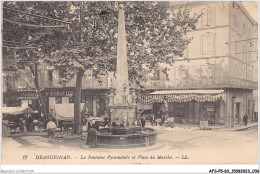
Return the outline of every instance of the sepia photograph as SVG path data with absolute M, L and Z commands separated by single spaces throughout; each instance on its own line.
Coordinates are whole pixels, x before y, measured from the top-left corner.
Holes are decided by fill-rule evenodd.
M 259 164 L 258 157 L 258 1 L 2 1 L 1 6 L 1 59 L 1 95 L 1 164 L 53 164 L 57 165 L 78 164 L 187 164 Z M 258 173 L 259 169 L 252 170 L 247 173 Z M 230 169 L 229 173 L 239 173 Z

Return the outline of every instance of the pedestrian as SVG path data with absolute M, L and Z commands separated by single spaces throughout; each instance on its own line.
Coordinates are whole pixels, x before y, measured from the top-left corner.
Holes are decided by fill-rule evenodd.
M 2 123 L 3 124 L 2 127 L 2 135 L 3 137 L 7 137 L 10 136 L 10 132 L 9 121 L 7 120 L 3 120 Z
M 32 115 L 30 114 L 28 114 L 28 120 L 27 118 L 26 128 L 28 132 L 33 132 L 34 131 L 33 120 Z
M 157 125 L 156 119 L 154 114 L 152 114 L 150 118 L 151 123 L 152 127 L 155 123 L 156 127 Z
M 141 120 L 139 116 L 137 119 L 137 126 L 141 126 Z
M 162 115 L 161 122 L 158 124 L 161 126 L 163 126 L 165 121 L 165 119 L 164 115 Z
M 91 128 L 92 127 L 91 120 L 87 119 L 87 133 Z
M 248 119 L 248 115 L 245 113 L 243 117 L 244 125 L 247 126 Z
M 87 145 L 92 148 L 98 147 L 97 146 L 97 130 L 94 128 L 90 128 L 89 132 L 88 132 L 86 144 Z
M 22 116 L 19 120 L 19 129 L 22 133 L 24 130 L 24 120 Z
M 145 120 L 143 116 L 141 116 L 141 125 L 144 129 L 145 125 Z
M 47 124 L 48 137 L 48 141 L 52 143 L 53 145 L 55 138 L 55 134 L 56 126 L 55 121 L 54 123 L 52 116 L 51 118 L 50 116 L 49 121 Z
M 152 116 L 151 114 L 150 119 L 151 126 L 153 126 L 154 120 L 153 114 Z
M 88 110 L 87 106 L 88 107 L 87 103 L 85 103 L 81 112 L 81 121 L 84 126 L 86 123 L 87 116 Z
M 98 121 L 92 120 L 92 124 L 91 122 L 92 128 L 95 128 L 98 132 L 99 130 L 99 126 L 100 122 Z

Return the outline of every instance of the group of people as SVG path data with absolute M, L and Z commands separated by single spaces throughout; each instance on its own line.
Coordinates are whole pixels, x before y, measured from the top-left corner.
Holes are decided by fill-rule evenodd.
M 42 121 L 38 119 L 32 118 L 34 117 L 30 114 L 24 117 L 21 117 L 19 120 L 19 130 L 22 132 L 26 130 L 29 132 L 31 132 L 35 131 L 35 126 L 36 126 L 41 129 L 44 129 L 44 126 L 43 121 Z
M 154 125 L 157 126 L 158 125 L 163 126 L 166 120 L 166 117 L 163 115 L 160 116 L 160 118 L 156 118 L 154 114 L 152 114 L 150 118 L 150 122 L 153 127 Z
M 31 132 L 36 131 L 40 129 L 45 129 L 46 127 L 44 124 L 43 120 L 37 119 L 33 116 L 31 114 L 25 115 L 19 115 L 19 117 L 14 117 L 3 116 L 4 123 L 6 127 L 7 127 L 9 132 L 25 132 L 23 131 Z M 7 119 L 10 118 L 12 119 Z
M 57 127 L 54 119 L 50 113 L 49 116 L 48 122 L 46 127 L 48 134 L 48 138 L 49 142 L 54 143 L 55 137 L 55 131 Z M 19 120 L 19 127 L 20 131 L 25 131 L 25 127 L 27 131 L 30 132 L 34 131 L 34 124 L 33 119 L 30 115 L 27 119 L 24 119 L 22 116 Z M 2 120 L 2 135 L 3 137 L 7 137 L 10 136 L 10 128 L 9 121 L 5 119 L 6 120 Z

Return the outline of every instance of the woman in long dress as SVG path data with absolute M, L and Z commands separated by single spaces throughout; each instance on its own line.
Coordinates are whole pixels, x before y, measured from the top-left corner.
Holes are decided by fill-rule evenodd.
M 98 147 L 97 146 L 97 130 L 95 128 L 91 128 L 88 133 L 86 144 L 87 145 L 92 148 Z
M 3 137 L 8 137 L 10 134 L 10 132 L 8 120 L 3 120 L 2 124 L 3 123 L 2 131 L 3 133 Z

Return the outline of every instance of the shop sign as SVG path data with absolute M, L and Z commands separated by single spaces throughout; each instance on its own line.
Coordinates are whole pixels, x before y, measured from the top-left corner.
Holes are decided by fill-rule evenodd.
M 26 100 L 37 99 L 37 95 L 35 91 L 21 91 L 23 92 L 19 92 L 15 94 L 17 99 Z
M 66 90 L 58 89 L 56 90 L 44 91 L 44 96 L 51 97 L 70 97 L 74 96 L 74 91 L 70 90 Z

